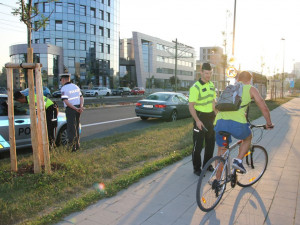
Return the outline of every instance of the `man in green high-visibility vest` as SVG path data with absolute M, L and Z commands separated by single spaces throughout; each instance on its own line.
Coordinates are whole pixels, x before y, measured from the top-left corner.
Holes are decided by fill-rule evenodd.
M 212 76 L 213 70 L 209 63 L 203 63 L 201 72 L 201 76 L 199 80 L 190 88 L 189 95 L 189 109 L 190 113 L 193 118 L 194 122 L 193 131 L 193 148 L 192 157 L 194 173 L 199 177 L 201 173 L 201 169 L 206 163 L 211 157 L 212 159 L 215 143 L 215 135 L 213 123 L 215 118 L 215 102 L 216 94 L 214 84 L 210 81 Z M 205 151 L 203 165 L 201 161 L 201 152 L 203 147 L 205 147 Z M 208 169 L 209 171 L 213 171 L 212 165 Z
M 55 130 L 57 126 L 57 121 L 58 109 L 57 104 L 48 98 L 44 96 L 43 97 L 43 98 L 45 106 L 46 116 L 47 122 L 47 126 L 48 134 L 49 144 L 51 147 L 55 146 Z M 29 103 L 29 96 L 24 96 L 20 91 L 16 91 L 15 93 L 14 91 L 14 100 L 19 102 L 22 103 Z M 35 103 L 37 102 L 36 95 L 35 96 Z

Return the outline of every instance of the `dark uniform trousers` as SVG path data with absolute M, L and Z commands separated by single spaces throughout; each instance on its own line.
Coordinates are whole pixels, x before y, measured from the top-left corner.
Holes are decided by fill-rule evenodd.
M 65 114 L 66 112 L 67 126 L 67 132 L 69 145 L 76 149 L 79 149 L 80 145 L 79 127 L 80 121 L 80 113 L 69 107 L 66 107 Z M 81 106 L 79 105 L 73 105 L 78 108 Z
M 214 150 L 215 144 L 215 133 L 213 124 L 215 117 L 215 112 L 207 113 L 196 111 L 198 117 L 207 129 L 208 131 L 204 131 L 204 129 L 200 130 L 197 126 L 195 121 L 194 120 L 193 133 L 193 151 L 192 155 L 193 165 L 195 171 L 199 171 L 200 170 L 202 165 L 201 162 L 201 154 L 204 143 L 205 143 L 205 150 L 204 157 L 203 166 L 212 158 Z
M 48 135 L 49 145 L 52 146 L 55 144 L 55 135 L 56 135 L 54 131 L 57 126 L 57 119 L 58 109 L 56 105 L 57 104 L 52 104 L 46 109 L 46 113 L 47 125 Z

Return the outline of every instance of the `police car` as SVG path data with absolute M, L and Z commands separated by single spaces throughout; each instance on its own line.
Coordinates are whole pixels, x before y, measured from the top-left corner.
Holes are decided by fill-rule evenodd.
M 16 148 L 18 149 L 31 146 L 30 115 L 29 104 L 20 103 L 14 100 L 14 110 L 15 132 Z M 0 94 L 0 151 L 6 151 L 10 149 L 9 140 L 9 124 L 8 115 L 7 94 Z M 68 140 L 67 137 L 67 132 L 66 130 L 67 126 L 65 113 L 59 112 L 58 117 L 58 124 L 56 132 L 56 146 L 62 145 L 66 145 Z

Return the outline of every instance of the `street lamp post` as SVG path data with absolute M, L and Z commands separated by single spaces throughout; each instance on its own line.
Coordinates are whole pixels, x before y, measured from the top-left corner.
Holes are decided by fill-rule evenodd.
M 284 43 L 285 39 L 283 38 L 280 39 L 283 41 L 283 61 L 282 76 L 282 81 L 281 94 L 282 99 L 284 96 L 284 67 L 285 53 Z
M 235 30 L 236 16 L 236 0 L 234 2 L 234 13 L 233 28 L 233 35 L 232 50 L 232 55 L 234 58 L 234 54 L 235 40 Z

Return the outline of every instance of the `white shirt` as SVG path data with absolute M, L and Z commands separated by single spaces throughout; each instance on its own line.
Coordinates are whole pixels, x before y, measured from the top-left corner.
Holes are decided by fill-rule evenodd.
M 72 83 L 68 82 L 61 88 L 61 99 L 63 100 L 67 99 L 72 105 L 80 105 L 80 98 L 82 95 L 80 88 L 76 85 Z M 64 102 L 64 107 L 68 107 L 67 106 Z

